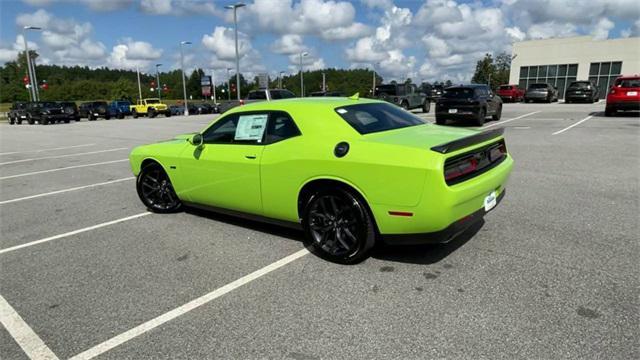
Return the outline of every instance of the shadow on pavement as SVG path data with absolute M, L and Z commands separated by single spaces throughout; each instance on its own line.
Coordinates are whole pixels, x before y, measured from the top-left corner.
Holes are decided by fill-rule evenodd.
M 374 249 L 371 257 L 381 260 L 415 264 L 420 264 L 425 265 L 438 263 L 447 257 L 452 253 L 464 245 L 476 235 L 485 223 L 482 219 L 450 242 L 445 244 L 414 245 L 400 246 L 391 246 L 381 244 Z

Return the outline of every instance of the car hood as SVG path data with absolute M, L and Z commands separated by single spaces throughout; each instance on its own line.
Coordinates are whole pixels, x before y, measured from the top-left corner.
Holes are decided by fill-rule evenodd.
M 364 136 L 364 140 L 373 142 L 425 149 L 429 149 L 434 146 L 446 143 L 462 138 L 473 135 L 478 133 L 478 131 L 469 129 L 449 127 L 426 124 L 424 125 L 414 126 L 388 131 L 369 134 Z

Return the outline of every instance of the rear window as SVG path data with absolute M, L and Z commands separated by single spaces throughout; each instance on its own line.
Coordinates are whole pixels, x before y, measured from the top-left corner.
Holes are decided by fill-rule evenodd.
M 272 89 L 271 94 L 272 99 L 283 99 L 292 98 L 296 97 L 295 94 L 287 90 L 273 90 Z
M 588 82 L 574 82 L 570 84 L 569 89 L 587 89 L 591 84 Z
M 508 85 L 503 85 L 499 87 L 499 90 L 511 90 L 512 88 L 512 86 Z
M 547 89 L 548 87 L 548 85 L 546 84 L 531 84 L 529 87 L 529 89 Z
M 384 131 L 425 124 L 425 121 L 414 115 L 394 105 L 386 103 L 372 103 L 368 104 L 363 104 L 344 106 L 335 109 L 336 113 L 357 131 L 361 134 L 366 134 Z
M 617 79 L 614 86 L 622 88 L 635 88 L 640 87 L 640 78 L 633 78 L 629 79 Z
M 254 91 L 249 93 L 247 99 L 250 100 L 266 100 L 266 92 L 264 91 Z
M 446 98 L 461 99 L 472 98 L 474 94 L 474 89 L 470 88 L 448 88 L 444 90 L 443 97 Z
M 396 89 L 398 88 L 394 85 L 384 85 L 376 87 L 376 94 L 379 95 L 383 94 L 392 95 L 398 95 Z

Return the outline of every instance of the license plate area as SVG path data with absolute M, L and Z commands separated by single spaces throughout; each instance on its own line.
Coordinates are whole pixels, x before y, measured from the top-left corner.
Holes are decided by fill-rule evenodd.
M 496 206 L 497 202 L 497 196 L 496 191 L 492 191 L 490 194 L 485 197 L 484 202 L 484 206 L 485 212 L 487 212 L 491 210 Z
M 449 108 L 448 113 L 453 114 L 457 113 L 459 111 L 456 109 L 450 109 Z
M 637 96 L 638 94 L 638 92 L 636 91 L 628 91 L 627 94 L 627 96 Z

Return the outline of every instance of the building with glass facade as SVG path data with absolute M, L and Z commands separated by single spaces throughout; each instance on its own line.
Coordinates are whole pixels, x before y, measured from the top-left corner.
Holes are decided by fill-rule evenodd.
M 510 84 L 516 84 L 525 89 L 532 83 L 541 82 L 546 82 L 558 88 L 559 97 L 564 98 L 565 89 L 571 81 L 580 80 L 591 80 L 600 88 L 600 98 L 605 97 L 610 86 L 615 78 L 621 75 L 640 74 L 640 37 L 600 40 L 595 40 L 588 36 L 578 37 L 524 41 L 513 44 Z

